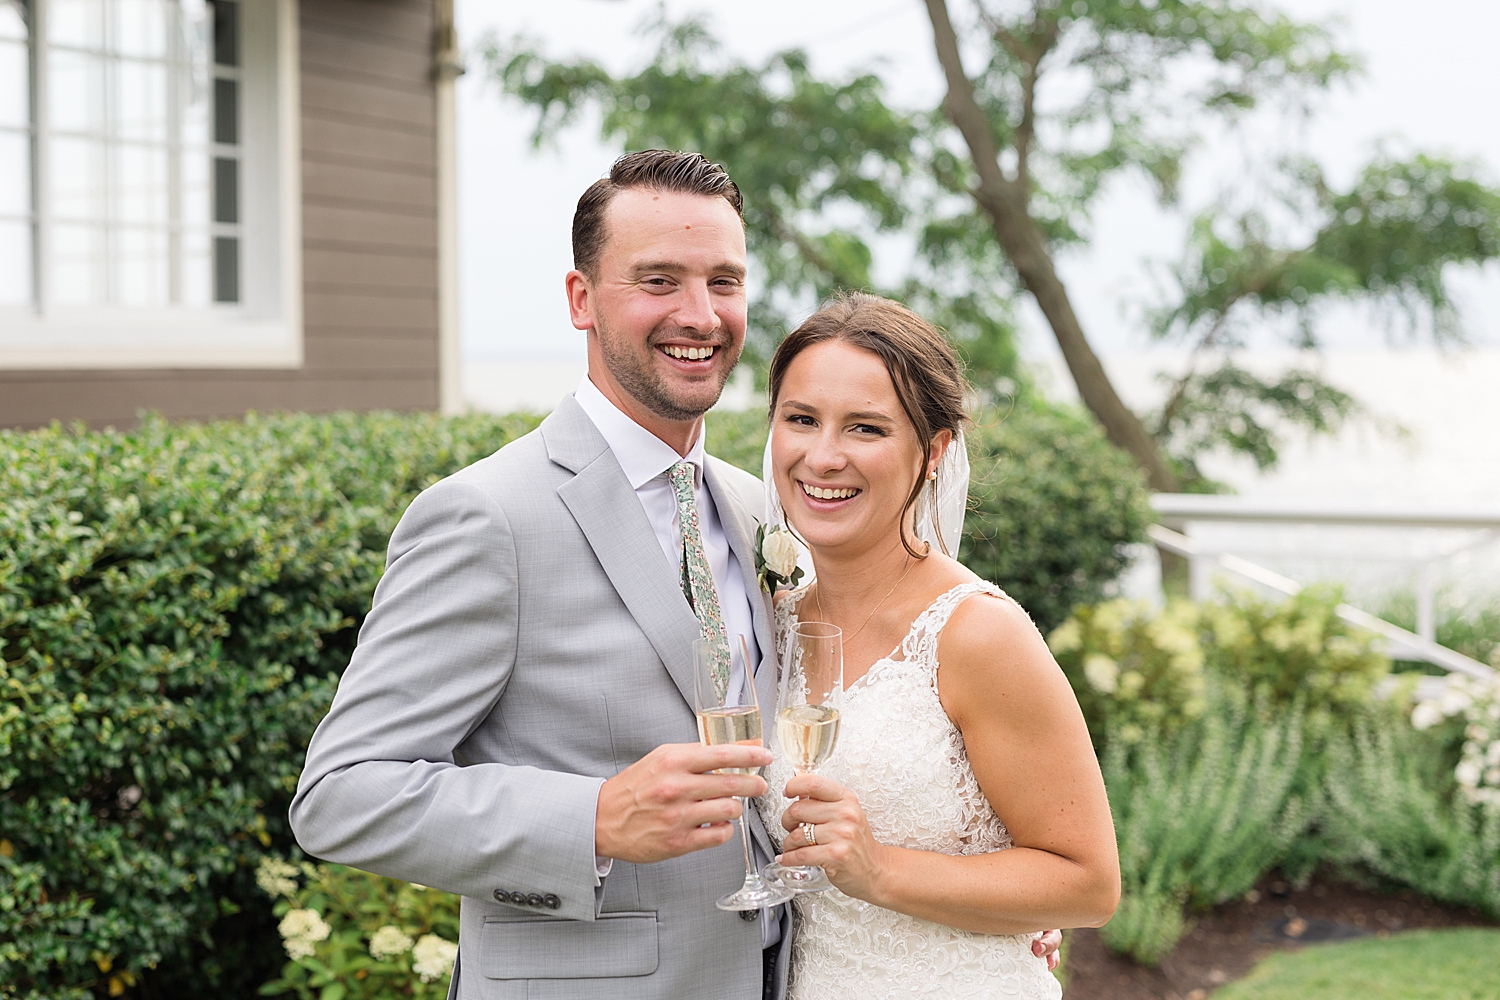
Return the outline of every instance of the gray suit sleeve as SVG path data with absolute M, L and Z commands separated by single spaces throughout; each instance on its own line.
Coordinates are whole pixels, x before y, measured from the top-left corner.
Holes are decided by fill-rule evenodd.
M 512 533 L 501 507 L 479 487 L 450 478 L 422 493 L 406 512 L 391 539 L 386 570 L 329 713 L 314 734 L 289 817 L 302 848 L 320 858 L 472 897 L 489 898 L 496 890 L 557 896 L 560 906 L 542 911 L 563 918 L 593 920 L 596 910 L 594 832 L 599 778 L 499 763 L 455 764 L 455 751 L 502 699 L 517 651 L 518 574 Z

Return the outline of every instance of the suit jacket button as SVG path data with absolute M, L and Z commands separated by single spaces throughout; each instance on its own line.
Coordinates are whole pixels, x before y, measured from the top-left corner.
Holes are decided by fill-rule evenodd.
M 559 908 L 561 904 L 558 896 L 554 894 L 547 894 L 543 900 L 544 904 L 549 908 L 555 910 Z
M 758 919 L 759 914 L 759 910 L 741 910 L 740 915 L 741 919 L 747 922 L 753 921 Z
M 529 906 L 536 907 L 541 906 L 544 902 L 543 897 L 539 894 L 533 893 L 526 896 L 526 901 Z
M 521 906 L 526 905 L 526 896 L 518 892 L 511 892 L 509 895 L 509 902 L 513 905 Z
M 505 890 L 500 889 L 493 890 L 493 895 L 497 902 L 506 903 L 510 900 L 508 894 Z

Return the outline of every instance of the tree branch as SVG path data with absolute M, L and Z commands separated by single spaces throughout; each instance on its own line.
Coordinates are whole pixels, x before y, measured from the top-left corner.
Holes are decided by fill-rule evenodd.
M 925 0 L 933 27 L 935 48 L 948 88 L 945 103 L 950 119 L 959 130 L 969 148 L 979 180 L 979 197 L 1003 197 L 1009 193 L 1010 185 L 999 165 L 999 149 L 992 131 L 975 97 L 972 83 L 963 69 L 957 38 L 944 0 Z
M 925 0 L 933 27 L 935 47 L 949 87 L 944 104 L 951 119 L 966 141 L 980 184 L 971 194 L 990 217 L 996 238 L 1051 326 L 1085 405 L 1093 412 L 1111 441 L 1132 455 L 1146 473 L 1152 489 L 1175 492 L 1177 482 L 1140 419 L 1121 402 L 1083 332 L 1064 287 L 1053 266 L 1044 233 L 1027 211 L 1027 189 L 1005 178 L 998 162 L 998 145 L 961 64 L 958 43 L 944 0 Z
M 1014 132 L 1013 145 L 1017 154 L 1015 181 L 1023 190 L 1029 191 L 1029 152 L 1035 129 L 1035 98 L 1041 63 L 1057 40 L 1059 29 L 1056 21 L 1050 21 L 1042 31 L 1035 31 L 1036 22 L 1033 16 L 1032 29 L 1028 34 L 1028 40 L 1024 41 L 1013 31 L 991 18 L 986 18 L 995 38 L 1022 66 L 1022 116 Z

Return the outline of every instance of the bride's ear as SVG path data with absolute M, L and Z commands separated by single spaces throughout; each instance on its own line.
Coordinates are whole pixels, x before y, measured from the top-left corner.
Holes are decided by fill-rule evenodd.
M 929 452 L 924 475 L 928 478 L 932 478 L 942 459 L 947 449 L 951 445 L 954 436 L 952 431 L 948 429 L 942 429 L 935 434 L 929 447 Z

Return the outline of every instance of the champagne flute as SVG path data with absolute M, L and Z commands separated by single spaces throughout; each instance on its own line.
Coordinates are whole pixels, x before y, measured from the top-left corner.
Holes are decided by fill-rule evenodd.
M 704 745 L 744 744 L 763 746 L 762 722 L 747 646 L 742 635 L 740 639 L 742 669 L 735 672 L 730 649 L 727 644 L 699 638 L 694 643 L 694 688 L 699 736 Z M 747 798 L 741 798 L 740 830 L 743 842 L 745 878 L 741 888 L 715 901 L 719 909 L 735 911 L 755 910 L 785 902 L 795 894 L 790 889 L 768 884 L 757 870 L 753 860 L 747 814 L 752 805 Z M 715 678 L 715 667 L 724 663 L 730 667 L 727 688 L 721 697 Z M 723 768 L 720 773 L 757 774 L 761 768 Z
M 819 622 L 797 622 L 788 639 L 787 658 L 780 678 L 776 738 L 779 748 L 798 773 L 813 772 L 830 757 L 837 743 L 843 696 L 843 669 L 842 630 L 832 624 Z M 801 892 L 817 892 L 833 887 L 820 866 L 787 866 L 773 862 L 761 871 L 767 880 Z

